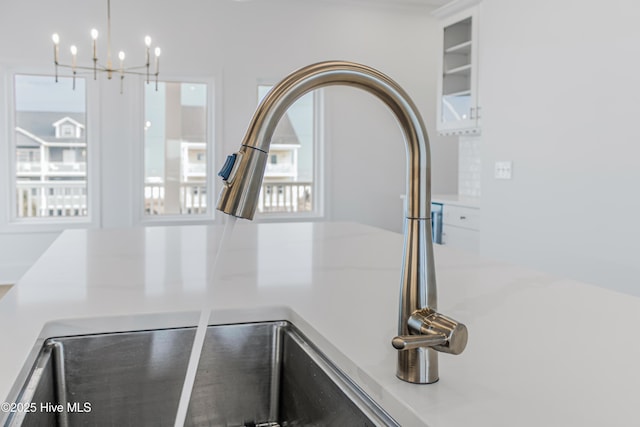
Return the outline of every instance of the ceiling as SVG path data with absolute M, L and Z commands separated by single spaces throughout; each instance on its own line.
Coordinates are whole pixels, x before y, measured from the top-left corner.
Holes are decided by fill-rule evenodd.
M 360 0 L 363 2 L 377 3 L 398 4 L 411 4 L 415 5 L 436 6 L 442 6 L 452 0 Z
M 366 4 L 391 5 L 409 5 L 420 6 L 439 7 L 444 5 L 455 0 L 342 0 L 339 2 L 355 3 L 362 4 Z M 251 1 L 253 0 L 234 0 L 240 2 Z M 336 0 L 322 0 L 325 1 L 338 1 Z

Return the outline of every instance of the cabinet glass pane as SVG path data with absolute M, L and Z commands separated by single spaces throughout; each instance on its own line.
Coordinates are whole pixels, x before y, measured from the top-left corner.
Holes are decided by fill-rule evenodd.
M 442 116 L 441 120 L 444 122 L 452 122 L 470 119 L 471 103 L 471 97 L 468 93 L 467 95 L 444 95 L 442 98 Z
M 443 123 L 447 123 L 467 120 L 471 119 L 472 95 L 471 77 L 472 69 L 472 18 L 470 17 L 444 28 L 443 51 L 443 77 L 441 105 L 442 116 L 440 119 Z

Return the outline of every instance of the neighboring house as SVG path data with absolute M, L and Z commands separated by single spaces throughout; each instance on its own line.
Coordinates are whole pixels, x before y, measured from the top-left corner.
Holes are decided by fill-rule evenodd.
M 269 157 L 266 167 L 264 182 L 296 181 L 298 175 L 298 150 L 301 146 L 297 135 L 287 114 L 285 114 L 274 133 L 270 147 Z M 192 126 L 196 123 L 183 123 L 182 129 L 183 137 L 181 144 L 181 182 L 186 183 L 194 182 L 205 183 L 207 172 L 206 143 L 198 140 L 204 141 L 204 135 L 200 135 L 192 129 L 201 129 L 205 126 Z M 182 117 L 189 116 L 185 113 Z
M 181 213 L 205 213 L 207 205 L 206 203 L 207 171 L 207 145 L 202 136 L 202 142 L 180 141 L 180 148 L 181 154 L 180 163 L 180 182 L 179 199 L 175 202 L 179 205 L 175 208 Z M 163 199 L 162 202 L 165 207 L 170 201 L 164 199 L 164 183 L 163 185 L 162 195 Z M 148 208 L 146 213 L 152 213 Z
M 17 175 L 18 179 L 27 179 L 45 181 L 50 179 L 61 180 L 74 180 L 86 178 L 86 148 L 85 127 L 78 119 L 82 120 L 83 114 L 38 112 L 18 112 L 16 119 L 16 137 Z
M 61 112 L 16 112 L 16 160 L 17 217 L 87 216 L 87 144 L 84 114 Z M 180 178 L 177 197 L 169 198 L 165 197 L 167 189 L 164 176 L 150 176 L 145 179 L 145 209 L 148 214 L 176 212 L 185 213 L 206 213 L 207 151 L 206 136 L 203 132 L 206 127 L 201 121 L 206 120 L 203 109 L 182 106 L 183 119 L 181 124 L 180 155 Z M 298 151 L 301 144 L 289 117 L 285 114 L 274 133 L 267 163 L 259 211 L 266 212 L 309 210 L 311 187 L 309 183 L 297 183 L 298 173 Z
M 294 129 L 288 114 L 285 114 L 278 125 L 273 135 L 270 147 L 269 156 L 266 167 L 264 178 L 264 183 L 295 181 L 298 176 L 298 150 L 301 145 L 298 137 Z
M 182 182 L 197 182 L 206 183 L 207 167 L 206 142 L 199 142 L 181 141 L 181 158 L 182 162 L 181 167 Z
M 71 216 L 86 215 L 86 185 L 87 145 L 84 113 L 52 112 L 32 112 L 18 111 L 16 115 L 16 166 L 17 212 L 18 217 L 33 216 Z
M 261 195 L 258 202 L 258 212 L 298 212 L 311 210 L 311 183 L 298 183 L 298 151 L 301 146 L 299 138 L 292 124 L 288 114 L 284 114 L 273 134 L 267 161 Z
M 145 214 L 150 215 L 201 214 L 207 212 L 207 177 L 209 173 L 207 169 L 207 110 L 204 106 L 184 105 L 170 105 L 165 113 L 167 117 L 158 117 L 148 116 L 148 124 L 146 129 L 155 129 L 153 136 L 146 136 L 150 148 L 145 178 Z M 165 153 L 176 153 L 179 149 L 180 158 L 169 156 Z

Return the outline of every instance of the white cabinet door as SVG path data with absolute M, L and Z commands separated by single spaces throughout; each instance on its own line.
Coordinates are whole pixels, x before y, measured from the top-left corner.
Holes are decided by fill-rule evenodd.
M 478 17 L 477 8 L 475 7 L 451 16 L 441 21 L 440 42 L 442 49 L 439 59 L 439 66 L 437 118 L 437 131 L 442 134 L 470 134 L 479 133 L 478 87 Z
M 442 244 L 453 247 L 475 252 L 479 252 L 480 246 L 480 209 L 476 207 L 462 206 L 448 204 L 444 204 L 443 211 Z
M 446 225 L 450 225 L 475 230 L 480 230 L 480 210 L 477 208 L 467 207 L 452 205 L 445 205 L 443 209 L 443 223 Z
M 480 246 L 479 231 L 446 225 L 443 226 L 442 240 L 442 244 L 448 246 L 465 250 L 472 252 L 479 252 Z

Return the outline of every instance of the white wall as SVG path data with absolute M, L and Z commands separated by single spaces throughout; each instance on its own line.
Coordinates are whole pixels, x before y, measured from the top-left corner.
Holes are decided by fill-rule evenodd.
M 640 156 L 640 141 L 638 129 L 640 86 L 638 43 L 640 39 L 640 3 L 629 0 L 612 0 L 608 2 L 586 2 L 543 0 L 483 0 L 480 26 L 480 82 L 483 110 L 482 253 L 597 284 L 640 294 Z M 493 180 L 493 165 L 496 160 L 513 160 L 513 179 L 508 181 Z
M 378 68 L 398 81 L 413 98 L 425 117 L 432 142 L 434 193 L 456 192 L 457 182 L 457 146 L 451 139 L 436 137 L 434 125 L 436 69 L 435 26 L 428 9 L 415 6 L 367 6 L 338 2 L 279 0 L 240 2 L 230 0 L 134 1 L 114 0 L 112 4 L 114 50 L 125 49 L 130 60 L 142 57 L 141 39 L 148 33 L 162 46 L 161 66 L 164 77 L 208 77 L 214 81 L 216 98 L 215 119 L 218 157 L 236 151 L 256 105 L 256 85 L 259 79 L 277 81 L 296 68 L 321 60 L 342 59 L 365 63 Z M 326 164 L 327 218 L 335 220 L 355 220 L 399 231 L 402 225 L 400 194 L 404 192 L 404 150 L 400 131 L 388 111 L 369 95 L 344 88 L 330 88 L 326 90 L 327 149 Z M 89 50 L 88 30 L 95 25 L 105 35 L 106 5 L 102 0 L 68 0 L 57 2 L 38 0 L 2 0 L 0 19 L 0 64 L 8 68 L 26 66 L 51 73 L 51 34 L 58 31 L 66 50 L 72 41 L 79 45 L 79 58 Z M 139 142 L 134 103 L 118 94 L 118 82 L 99 80 L 100 114 L 102 197 L 101 224 L 105 227 L 127 227 L 135 224 L 133 200 L 136 159 L 134 147 Z M 13 235 L 3 234 L 0 247 L 23 244 Z M 47 246 L 49 239 L 41 239 L 41 244 L 32 246 L 30 254 L 39 254 Z M 137 92 L 136 82 L 128 79 L 125 92 Z M 1 135 L 8 135 L 5 121 L 1 121 Z

